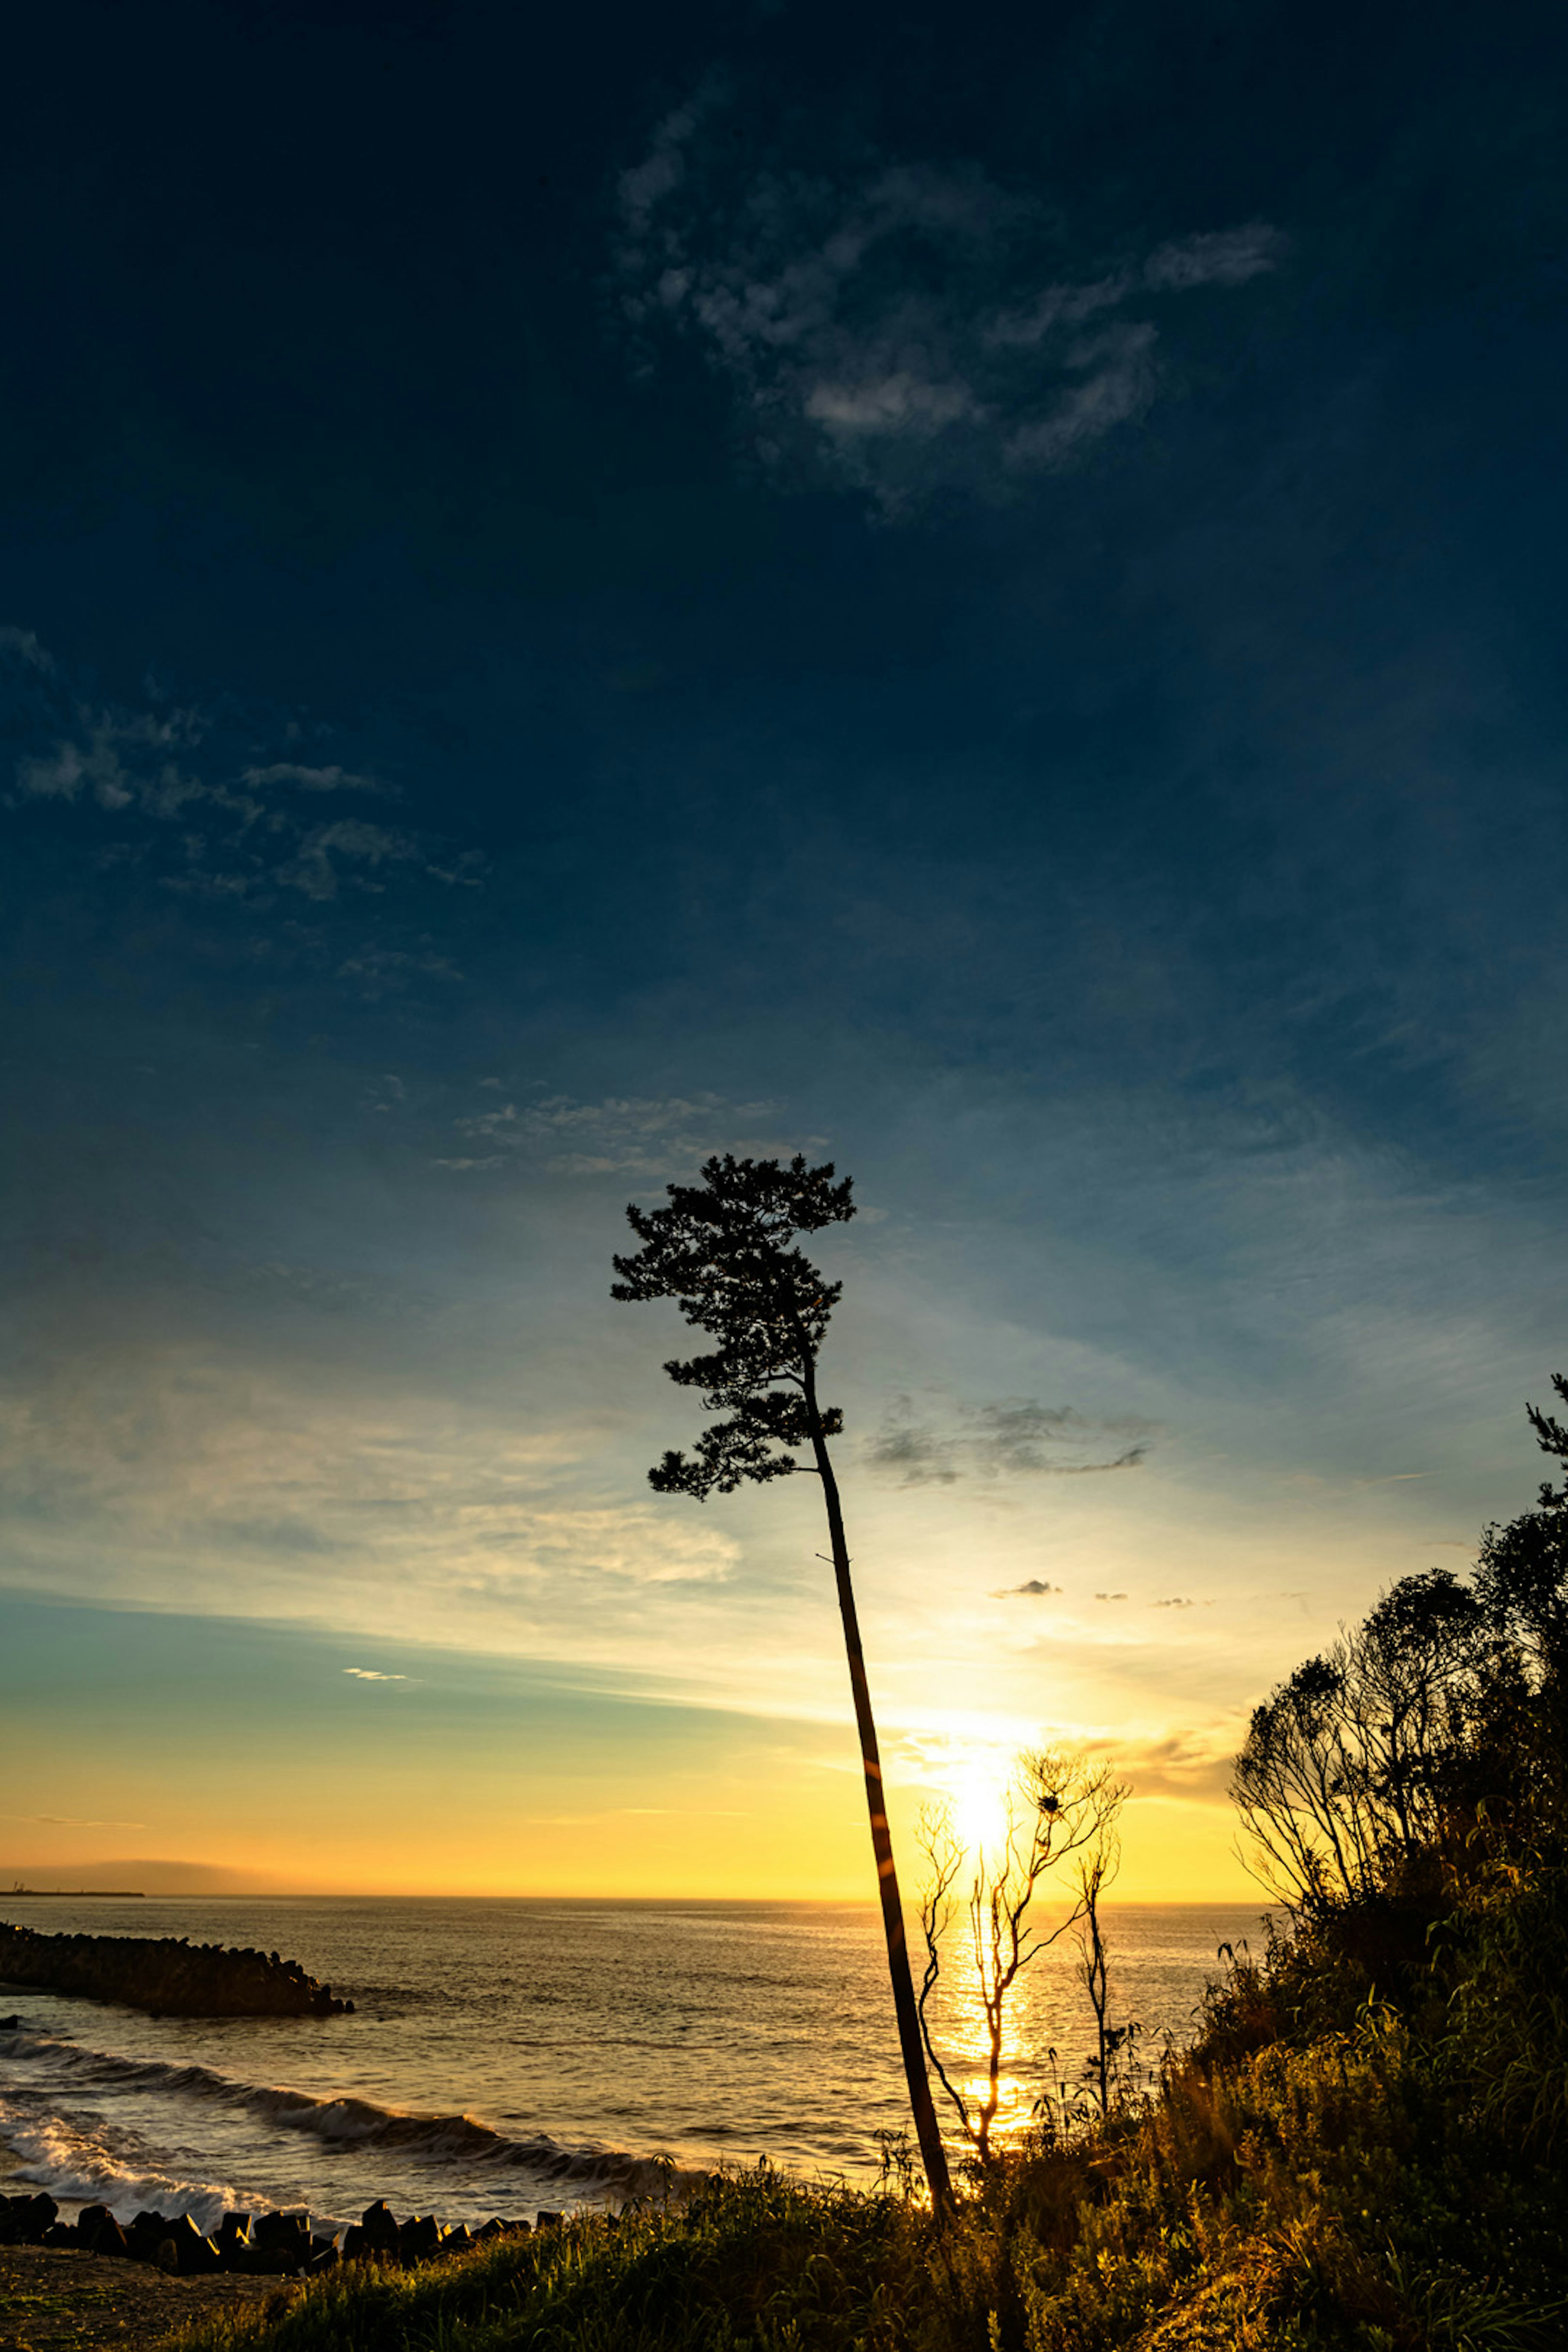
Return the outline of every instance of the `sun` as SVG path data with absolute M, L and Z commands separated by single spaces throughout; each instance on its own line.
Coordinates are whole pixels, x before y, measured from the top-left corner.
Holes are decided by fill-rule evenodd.
M 1001 1759 L 977 1759 L 965 1767 L 952 1782 L 952 1794 L 954 1827 L 960 1841 L 971 1851 L 995 1857 L 1005 1843 L 1009 1825 L 1007 1809 L 1008 1768 Z

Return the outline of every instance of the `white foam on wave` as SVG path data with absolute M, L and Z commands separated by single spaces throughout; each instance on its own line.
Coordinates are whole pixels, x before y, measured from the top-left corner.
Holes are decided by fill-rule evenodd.
M 552 2184 L 570 2184 L 586 2194 L 633 2195 L 663 2182 L 662 2166 L 616 2150 L 569 2149 L 543 2133 L 512 2138 L 464 2114 L 434 2115 L 395 2109 L 350 2095 L 320 2095 L 287 2086 L 251 2084 L 197 2063 L 128 2058 L 90 2049 L 45 2032 L 23 2030 L 0 2035 L 0 2056 L 49 2064 L 89 2091 L 94 2085 L 208 2102 L 254 2113 L 279 2130 L 305 2133 L 331 2145 L 384 2149 L 429 2166 L 468 2171 L 476 2166 L 523 2171 Z
M 184 2179 L 161 2168 L 148 2151 L 131 2144 L 135 2137 L 105 2125 L 100 2118 L 39 2113 L 0 2096 L 0 2132 L 19 2160 L 18 2179 L 49 2192 L 65 2209 L 100 2201 L 126 2222 L 141 2210 L 156 2210 L 170 2219 L 187 2212 L 205 2234 L 216 2228 L 224 2211 L 237 2203 L 229 2184 Z

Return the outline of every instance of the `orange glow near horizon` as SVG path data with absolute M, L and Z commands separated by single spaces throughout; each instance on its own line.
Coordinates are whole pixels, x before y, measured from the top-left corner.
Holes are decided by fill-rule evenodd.
M 41 1828 L 8 1838 L 0 1863 L 0 1887 L 19 1874 L 30 1884 L 145 1885 L 146 1891 L 198 1892 L 208 1872 L 219 1881 L 213 1892 L 570 1897 L 607 1899 L 872 1901 L 874 1888 L 866 1824 L 843 1802 L 734 1809 L 727 1820 L 674 1808 L 542 1820 L 519 1817 L 462 1823 L 405 1815 L 395 1833 L 343 1819 L 289 1833 L 257 1823 L 243 1836 L 219 1833 L 203 1808 L 190 1806 L 176 1837 L 158 1843 L 187 1869 L 149 1867 L 145 1835 Z M 1123 1866 L 1114 1890 L 1117 1902 L 1265 1902 L 1233 1852 L 1230 1817 L 1216 1807 L 1134 1799 L 1123 1818 Z M 916 1791 L 892 1798 L 896 1849 L 906 1901 L 917 1899 L 925 1867 L 915 1832 Z M 993 1843 L 1004 1820 L 995 1785 L 977 1780 L 959 1791 L 958 1824 L 969 1838 Z
M 239 1622 L 16 1603 L 34 1665 L 8 1692 L 0 1730 L 7 1817 L 0 1825 L 0 1887 L 17 1874 L 33 1882 L 368 1894 L 869 1901 L 875 1894 L 863 1792 L 837 1661 L 802 1660 L 798 1679 L 821 1693 L 820 1712 L 798 1717 L 631 1696 L 504 1659 Z M 889 1715 L 882 1731 L 891 1824 L 904 1897 L 913 1905 L 923 1879 L 919 1816 L 946 1800 L 967 1843 L 995 1843 L 1017 1748 L 1052 1734 L 1052 1693 L 1043 1674 L 1013 1686 L 1040 1707 L 958 1711 L 955 1669 L 944 1713 Z M 1119 1745 L 1102 1730 L 1092 1744 L 1139 1789 L 1125 1811 L 1118 1901 L 1261 1901 L 1233 1852 L 1234 1819 L 1212 1767 L 1196 1772 L 1151 1729 Z M 1104 1724 L 1118 1694 L 1074 1670 L 1074 1689 Z M 1082 1745 L 1083 1735 L 1061 1725 L 1061 1745 Z

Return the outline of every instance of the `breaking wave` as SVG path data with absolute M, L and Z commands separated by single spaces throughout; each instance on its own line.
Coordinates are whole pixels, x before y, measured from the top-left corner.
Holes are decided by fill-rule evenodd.
M 229 2183 L 194 2179 L 161 2159 L 136 2134 L 93 2116 L 35 2111 L 14 2100 L 0 2098 L 0 2131 L 17 2162 L 17 2179 L 43 2189 L 66 2204 L 102 2202 L 125 2221 L 141 2210 L 156 2210 L 172 2218 L 188 2212 L 205 2233 L 216 2228 L 224 2211 L 236 2203 L 236 2194 Z
M 405 2112 L 348 2095 L 318 2095 L 283 2085 L 251 2084 L 201 2064 L 114 2056 L 40 2032 L 0 2032 L 0 2059 L 43 2062 L 82 2087 L 144 2092 L 252 2113 L 281 2130 L 304 2133 L 340 2147 L 392 2151 L 437 2168 L 446 2166 L 469 2175 L 475 2168 L 525 2171 L 532 2178 L 586 2191 L 626 2197 L 652 2188 L 665 2177 L 663 2166 L 620 2151 L 567 2148 L 544 2133 L 511 2137 L 467 2115 Z M 15 2121 L 6 2135 L 22 2152 Z

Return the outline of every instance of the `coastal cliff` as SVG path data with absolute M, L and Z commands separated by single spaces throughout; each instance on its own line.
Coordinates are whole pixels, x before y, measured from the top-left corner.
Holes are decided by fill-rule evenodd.
M 353 2003 L 332 1997 L 331 1988 L 315 1980 L 297 1963 L 250 1948 L 233 1949 L 215 1945 L 191 1946 L 185 1938 L 146 1938 L 67 1933 L 47 1934 L 0 1922 L 0 1982 L 84 1998 L 114 2001 L 158 2014 L 190 2016 L 328 2016 L 353 2013 Z

